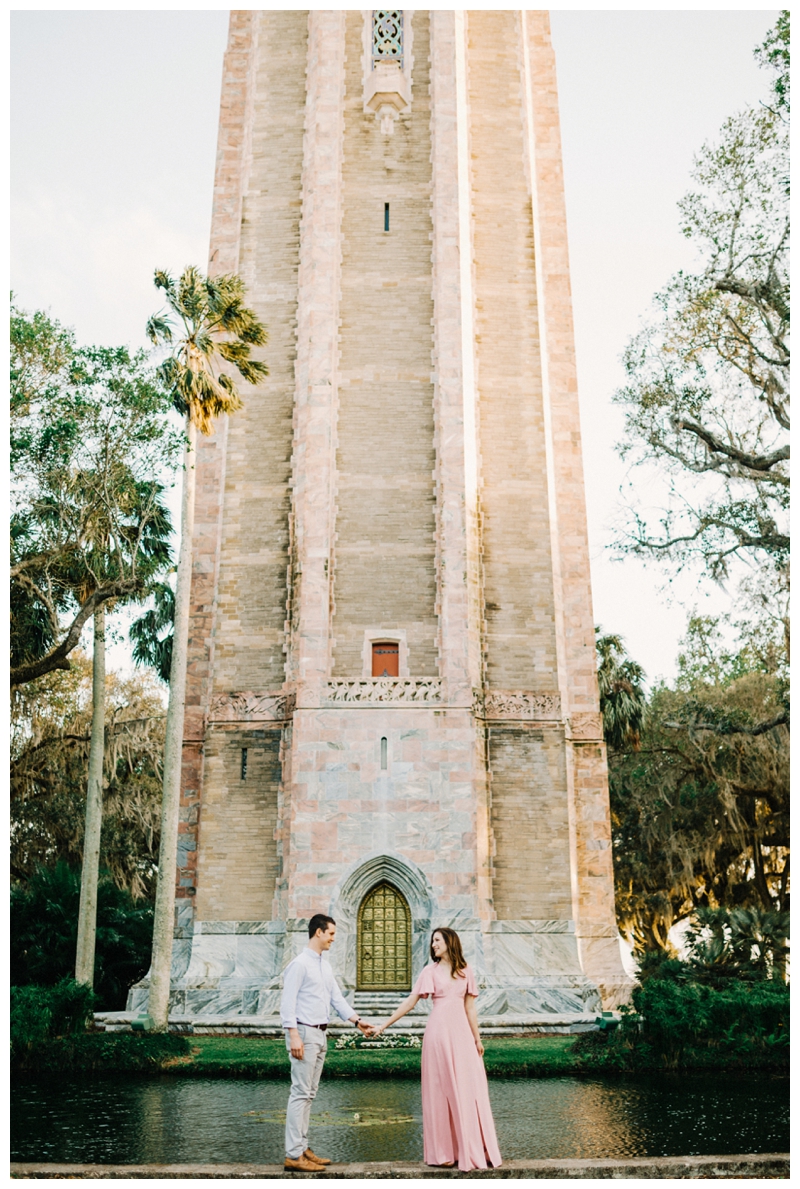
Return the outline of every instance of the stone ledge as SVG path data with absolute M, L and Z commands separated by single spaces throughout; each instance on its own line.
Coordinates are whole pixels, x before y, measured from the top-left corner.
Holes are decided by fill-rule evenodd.
M 627 1160 L 510 1161 L 499 1168 L 462 1173 L 455 1169 L 435 1168 L 412 1162 L 368 1162 L 334 1165 L 314 1174 L 286 1172 L 281 1165 L 233 1164 L 163 1164 L 115 1165 L 36 1163 L 11 1163 L 11 1178 L 46 1179 L 274 1179 L 301 1177 L 323 1177 L 327 1179 L 402 1179 L 470 1177 L 477 1178 L 553 1179 L 649 1179 L 730 1178 L 789 1179 L 790 1159 L 788 1154 L 751 1155 L 631 1158 Z
M 507 1015 L 478 1017 L 482 1033 L 487 1036 L 531 1034 L 573 1034 L 598 1030 L 597 1012 L 587 1014 L 547 1013 L 532 1015 Z M 279 1021 L 274 1017 L 240 1015 L 193 1015 L 171 1014 L 169 1018 L 169 1032 L 187 1035 L 239 1035 L 275 1037 L 284 1035 Z M 96 1028 L 110 1032 L 131 1031 L 131 1022 L 139 1017 L 140 1012 L 97 1012 L 94 1017 Z M 427 1012 L 424 1017 L 405 1026 L 393 1029 L 393 1034 L 422 1035 L 427 1019 Z M 335 1036 L 354 1031 L 349 1024 L 331 1023 L 328 1031 Z

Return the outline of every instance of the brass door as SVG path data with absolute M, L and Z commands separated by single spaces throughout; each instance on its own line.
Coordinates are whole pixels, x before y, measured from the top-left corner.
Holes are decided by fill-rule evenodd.
M 358 914 L 357 989 L 378 991 L 411 990 L 411 914 L 407 903 L 402 895 L 388 883 L 381 883 L 371 890 L 363 900 Z

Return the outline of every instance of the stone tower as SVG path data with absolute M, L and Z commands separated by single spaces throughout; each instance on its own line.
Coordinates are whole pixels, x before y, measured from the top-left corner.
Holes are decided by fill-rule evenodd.
M 268 11 L 232 12 L 224 71 L 210 258 L 211 273 L 240 271 L 251 303 L 269 328 L 269 380 L 245 393 L 245 407 L 200 445 L 174 973 L 174 1006 L 187 1012 L 270 1016 L 276 1009 L 281 968 L 306 941 L 305 922 L 315 910 L 332 913 L 340 929 L 332 960 L 346 988 L 403 990 L 424 964 L 431 925 L 455 926 L 480 976 L 482 1016 L 536 1017 L 593 1011 L 616 1000 L 623 978 L 615 924 L 606 763 L 599 714 L 555 70 L 545 11 Z

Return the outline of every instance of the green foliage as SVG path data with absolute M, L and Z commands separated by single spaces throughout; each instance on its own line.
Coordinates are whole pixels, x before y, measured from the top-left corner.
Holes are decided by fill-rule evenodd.
M 762 45 L 756 49 L 755 56 L 760 65 L 774 71 L 773 88 L 775 99 L 775 106 L 779 111 L 784 108 L 788 115 L 790 105 L 790 10 L 782 10 L 774 28 L 770 31 Z
M 74 334 L 41 311 L 28 315 L 14 306 L 12 294 L 10 325 L 11 359 L 10 380 L 10 393 L 12 418 L 29 411 L 31 404 L 58 395 L 61 377 L 73 358 L 75 351 Z M 12 460 L 15 449 L 24 451 L 29 447 L 23 431 L 15 428 L 12 432 Z
M 680 202 L 681 230 L 698 247 L 698 272 L 677 274 L 654 299 L 655 315 L 628 346 L 624 359 L 628 382 L 614 397 L 625 409 L 625 435 L 620 452 L 638 466 L 657 467 L 665 505 L 658 524 L 634 508 L 632 521 L 620 540 L 620 548 L 682 566 L 698 560 L 713 579 L 725 578 L 736 556 L 762 567 L 780 585 L 785 585 L 788 554 L 789 446 L 788 14 L 783 14 L 759 53 L 760 61 L 777 69 L 774 107 L 760 105 L 727 119 L 716 145 L 706 145 L 696 158 L 693 174 L 695 188 Z M 648 485 L 648 504 L 653 504 L 653 480 Z
M 765 981 L 749 983 L 731 979 L 718 988 L 692 981 L 678 981 L 673 977 L 650 977 L 633 991 L 633 1007 L 624 1012 L 621 1025 L 615 1032 L 590 1035 L 576 1042 L 575 1053 L 585 1068 L 626 1070 L 744 1068 L 788 1066 L 789 1042 L 789 990 L 784 984 Z
M 597 670 L 601 713 L 603 721 L 604 737 L 608 746 L 619 749 L 625 746 L 638 747 L 643 726 L 646 703 L 646 696 L 643 686 L 645 674 L 641 666 L 627 656 L 622 639 L 619 635 L 600 635 L 601 629 L 596 627 Z
M 689 955 L 688 966 L 695 980 L 703 984 L 722 987 L 730 977 L 746 982 L 759 982 L 775 977 L 782 980 L 788 956 L 789 913 L 766 910 L 757 907 L 726 909 L 700 909 L 692 919 L 686 938 Z
M 182 1063 L 188 1059 L 192 1049 L 192 1043 L 183 1036 L 163 1034 L 146 1036 L 128 1034 L 77 1033 L 51 1038 L 46 1042 L 17 1053 L 13 1062 L 15 1071 L 33 1074 L 64 1073 L 72 1075 L 116 1072 L 144 1074 L 180 1071 Z
M 638 748 L 629 742 L 617 749 L 609 738 L 609 770 L 617 916 L 621 931 L 630 938 L 638 952 L 670 948 L 668 934 L 672 925 L 704 908 L 748 908 L 780 912 L 788 908 L 789 786 L 789 738 L 785 675 L 773 669 L 775 651 L 750 638 L 731 651 L 723 646 L 716 621 L 694 618 L 685 639 L 675 688 L 659 685 L 649 698 Z
M 133 658 L 137 665 L 147 665 L 153 668 L 164 683 L 169 684 L 172 657 L 175 605 L 175 593 L 167 582 L 153 584 L 151 591 L 154 606 L 132 623 L 129 632 L 133 645 Z
M 180 322 L 176 348 L 159 367 L 160 378 L 171 394 L 175 409 L 184 416 L 188 416 L 201 433 L 210 434 L 216 417 L 237 411 L 243 405 L 234 380 L 223 368 L 228 363 L 246 381 L 254 385 L 268 374 L 267 364 L 250 358 L 251 347 L 266 344 L 267 332 L 253 310 L 244 305 L 245 293 L 243 280 L 233 273 L 213 278 L 204 276 L 196 267 L 188 267 L 177 281 L 163 270 L 155 270 L 155 286 L 163 291 L 170 309 Z M 159 312 L 147 322 L 147 335 L 155 345 L 173 343 L 175 337 L 173 320 Z
M 13 885 L 11 892 L 11 983 L 18 988 L 32 987 L 39 990 L 60 985 L 74 970 L 80 888 L 80 872 L 60 860 L 53 868 L 39 868 L 25 886 Z M 97 930 L 94 984 L 98 1009 L 124 1010 L 128 988 L 147 972 L 152 929 L 152 905 L 145 900 L 135 902 L 128 893 L 118 888 L 108 873 L 102 873 L 98 887 Z
M 39 312 L 30 314 L 11 308 L 11 524 L 12 688 L 59 668 L 65 670 L 85 624 L 99 605 L 140 596 L 169 564 L 171 525 L 164 501 L 166 475 L 176 464 L 183 438 L 169 423 L 170 400 L 142 351 L 131 356 L 126 348 L 76 348 L 71 334 Z
M 95 996 L 89 987 L 78 983 L 68 975 L 51 986 L 11 986 L 11 1008 L 10 1023 L 12 1060 L 20 1061 L 55 1037 L 70 1036 L 84 1031 L 94 1008 Z
M 59 859 L 78 868 L 82 860 L 86 793 L 86 775 L 90 737 L 92 680 L 91 662 L 79 651 L 68 672 L 54 671 L 14 691 L 12 702 L 10 806 L 11 826 L 11 869 L 13 879 L 24 885 L 40 867 L 52 868 Z M 116 883 L 137 898 L 152 895 L 160 834 L 161 771 L 165 724 L 163 694 L 154 677 L 141 673 L 124 679 L 110 672 L 106 679 L 105 758 L 103 780 L 103 820 L 100 861 L 111 873 Z

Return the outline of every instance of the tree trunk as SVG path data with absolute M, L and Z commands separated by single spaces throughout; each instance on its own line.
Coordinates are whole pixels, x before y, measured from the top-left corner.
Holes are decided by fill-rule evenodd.
M 187 444 L 184 455 L 184 476 L 181 516 L 181 537 L 177 578 L 174 629 L 164 761 L 160 843 L 148 1006 L 156 1031 L 167 1031 L 174 924 L 175 892 L 187 658 L 192 562 L 192 546 L 196 476 L 196 426 L 187 418 Z
M 76 981 L 93 987 L 94 977 L 98 880 L 102 817 L 105 708 L 105 605 L 101 604 L 93 614 L 93 656 L 92 713 L 83 852 L 75 974 Z

